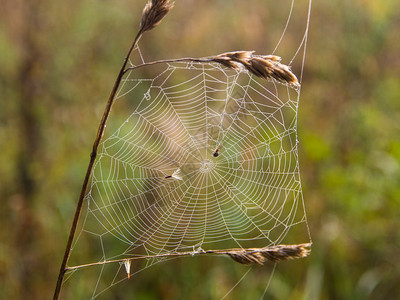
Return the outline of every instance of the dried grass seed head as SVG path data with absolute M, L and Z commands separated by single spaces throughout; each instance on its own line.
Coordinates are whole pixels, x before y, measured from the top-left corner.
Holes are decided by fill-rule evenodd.
M 241 251 L 236 251 L 227 253 L 233 260 L 239 263 L 247 265 L 254 264 L 263 265 L 265 259 L 261 254 L 260 252 L 247 252 L 245 250 Z
M 140 26 L 140 32 L 148 31 L 152 29 L 158 25 L 166 15 L 173 7 L 175 3 L 170 3 L 169 0 L 148 0 L 148 1 L 143 11 Z
M 291 68 L 279 62 L 282 60 L 279 56 L 271 55 L 254 55 L 254 51 L 236 51 L 234 52 L 228 52 L 210 58 L 210 60 L 219 63 L 228 68 L 238 70 L 241 66 L 246 69 L 255 76 L 267 79 L 272 79 L 279 82 L 290 85 L 297 88 L 299 85 L 297 78 L 290 69 Z
M 301 244 L 297 245 L 279 245 L 270 247 L 262 248 L 255 248 L 235 250 L 225 253 L 229 256 L 235 261 L 239 263 L 247 265 L 251 264 L 255 264 L 262 265 L 267 261 L 277 262 L 285 260 L 289 260 L 297 258 L 302 258 L 307 256 L 310 254 L 310 250 L 311 244 Z

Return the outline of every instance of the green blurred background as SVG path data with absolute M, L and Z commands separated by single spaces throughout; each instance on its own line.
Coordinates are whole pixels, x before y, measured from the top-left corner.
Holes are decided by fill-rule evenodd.
M 266 299 L 399 299 L 400 291 L 400 104 L 400 2 L 396 0 L 320 0 L 313 3 L 299 114 L 300 161 L 304 195 L 313 244 L 310 258 L 278 265 L 267 291 Z M 0 299 L 49 299 L 52 295 L 92 144 L 105 103 L 126 52 L 136 31 L 145 1 L 121 0 L 72 0 L 63 2 L 47 0 L 2 0 L 0 7 L 0 79 L 1 86 L 0 133 L 0 194 L 2 201 L 0 212 Z M 286 22 L 290 1 L 177 0 L 175 7 L 160 26 L 146 35 L 140 45 L 146 61 L 187 56 L 206 56 L 233 50 L 253 50 L 267 54 L 273 51 Z M 219 299 L 238 281 L 229 274 L 243 272 L 244 268 L 230 263 L 210 264 L 195 260 L 189 268 L 181 261 L 175 260 L 152 268 L 137 282 L 116 286 L 106 299 Z M 266 286 L 272 266 L 253 270 L 237 292 L 226 299 L 258 299 Z M 298 34 L 289 31 L 287 43 L 278 49 L 277 55 L 291 58 L 298 46 L 306 18 L 305 9 L 308 1 L 296 1 L 302 8 L 301 12 L 294 11 L 293 22 L 299 22 Z M 77 299 L 85 294 L 85 278 L 65 286 L 62 298 Z M 298 75 L 302 61 L 294 61 L 293 69 Z

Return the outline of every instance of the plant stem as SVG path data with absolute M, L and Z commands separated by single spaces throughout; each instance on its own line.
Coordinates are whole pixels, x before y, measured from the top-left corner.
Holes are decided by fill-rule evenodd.
M 69 267 L 65 269 L 66 271 L 75 270 L 83 268 L 92 266 L 108 264 L 113 263 L 119 263 L 123 262 L 127 260 L 131 261 L 141 259 L 167 258 L 172 257 L 192 256 L 197 255 L 224 255 L 236 252 L 242 252 L 253 253 L 258 252 L 273 251 L 276 249 L 283 249 L 304 248 L 310 248 L 312 243 L 304 243 L 306 244 L 286 245 L 278 245 L 260 248 L 239 248 L 208 250 L 189 251 L 181 252 L 176 252 L 160 254 L 156 255 L 138 256 L 127 258 L 112 260 L 107 260 L 91 263 Z M 292 256 L 289 254 L 282 260 L 287 259 L 303 257 L 307 256 L 309 252 L 305 250 L 305 254 L 302 256 L 296 256 L 296 253 Z
M 107 102 L 106 107 L 101 120 L 93 146 L 88 167 L 86 173 L 80 194 L 74 217 L 70 231 L 62 263 L 60 269 L 56 286 L 53 298 L 53 300 L 58 300 L 61 290 L 63 279 L 66 271 L 66 267 L 70 254 L 79 219 L 81 214 L 84 199 L 89 181 L 97 154 L 99 144 L 103 136 L 108 118 L 117 92 L 124 74 L 130 56 L 133 50 L 136 46 L 143 32 L 142 30 L 139 30 L 129 50 L 121 68 Z

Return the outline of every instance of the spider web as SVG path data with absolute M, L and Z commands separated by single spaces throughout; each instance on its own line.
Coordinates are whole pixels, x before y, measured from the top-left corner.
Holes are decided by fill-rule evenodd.
M 97 260 L 102 267 L 91 298 L 95 298 L 114 285 L 129 278 L 159 262 L 174 258 L 176 254 L 201 254 L 210 249 L 249 248 L 265 247 L 287 243 L 304 242 L 304 233 L 300 238 L 296 233 L 308 228 L 300 181 L 297 132 L 297 117 L 300 89 L 253 76 L 243 69 L 233 70 L 216 63 L 194 62 L 159 62 L 129 72 L 123 80 L 106 133 L 100 146 L 86 199 L 86 214 L 78 240 L 84 235 L 101 246 L 101 257 Z M 105 264 L 114 261 L 117 266 L 113 276 L 102 288 L 101 281 Z M 72 270 L 71 274 L 81 267 Z
M 141 79 L 126 79 L 124 89 L 141 100 L 132 100 L 132 113 L 122 126 L 102 143 L 94 172 L 91 190 L 88 196 L 90 204 L 90 214 L 98 221 L 94 228 L 102 228 L 98 235 L 109 234 L 130 246 L 126 251 L 133 254 L 137 248 L 142 248 L 147 255 L 156 255 L 172 251 L 186 251 L 199 248 L 219 248 L 219 242 L 242 248 L 259 245 L 263 246 L 280 243 L 290 227 L 305 221 L 303 209 L 298 210 L 301 201 L 296 132 L 297 95 L 292 98 L 289 88 L 280 89 L 275 85 L 272 93 L 263 80 L 257 80 L 245 72 L 230 72 L 216 65 L 190 63 L 186 64 L 167 64 L 164 71 L 149 81 Z M 142 85 L 151 87 L 142 89 Z

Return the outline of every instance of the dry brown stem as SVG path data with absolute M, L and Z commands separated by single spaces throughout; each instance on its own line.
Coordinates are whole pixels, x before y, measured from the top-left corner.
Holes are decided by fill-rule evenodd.
M 139 30 L 131 46 L 123 63 L 107 102 L 106 107 L 99 125 L 97 135 L 93 144 L 93 147 L 88 166 L 81 190 L 71 227 L 62 263 L 60 269 L 53 298 L 54 300 L 58 300 L 60 295 L 63 279 L 67 269 L 66 266 L 68 261 L 81 212 L 84 198 L 89 181 L 97 155 L 98 146 L 103 136 L 107 121 L 119 87 L 123 76 L 126 70 L 126 66 L 133 50 L 136 46 L 143 33 L 156 27 L 167 13 L 172 9 L 173 5 L 169 3 L 169 0 L 149 0 L 144 9 Z
M 181 252 L 167 253 L 155 255 L 139 256 L 114 260 L 108 260 L 65 268 L 68 271 L 79 269 L 86 267 L 107 264 L 114 263 L 118 263 L 135 260 L 143 259 L 166 258 L 199 255 L 228 255 L 237 262 L 247 265 L 254 264 L 263 265 L 267 260 L 275 262 L 305 257 L 309 255 L 311 251 L 310 249 L 311 245 L 310 243 L 291 245 L 279 245 L 261 248 L 246 248 L 211 250 L 202 250 L 195 252 L 191 251 L 185 252 Z
M 174 4 L 169 2 L 169 0 L 148 0 L 148 1 L 143 11 L 140 26 L 140 32 L 142 33 L 150 30 L 157 26 L 169 11 L 173 8 Z

